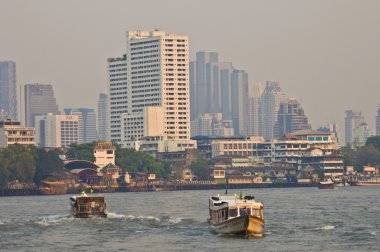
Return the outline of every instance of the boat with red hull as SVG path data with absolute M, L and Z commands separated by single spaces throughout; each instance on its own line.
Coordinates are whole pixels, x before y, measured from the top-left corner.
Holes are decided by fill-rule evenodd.
M 319 182 L 318 187 L 320 189 L 334 189 L 335 187 L 335 186 L 334 182 L 330 179 L 323 181 L 321 181 Z
M 51 195 L 66 194 L 67 192 L 67 184 L 63 181 L 40 181 L 41 185 L 39 188 L 39 192 L 43 195 Z

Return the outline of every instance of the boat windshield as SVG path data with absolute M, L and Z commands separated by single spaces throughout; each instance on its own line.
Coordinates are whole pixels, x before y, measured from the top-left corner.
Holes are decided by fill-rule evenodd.
M 251 213 L 250 208 L 247 208 L 243 207 L 245 208 L 241 208 L 239 209 L 240 215 L 241 216 L 250 215 Z
M 229 216 L 232 217 L 236 217 L 238 212 L 237 209 L 229 209 Z

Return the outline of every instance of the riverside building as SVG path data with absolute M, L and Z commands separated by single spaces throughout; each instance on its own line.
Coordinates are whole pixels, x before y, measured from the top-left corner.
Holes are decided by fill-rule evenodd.
M 2 148 L 6 147 L 11 144 L 32 145 L 36 145 L 35 130 L 33 127 L 24 127 L 20 125 L 20 122 L 11 120 L 12 119 L 6 119 L 8 120 L 0 121 L 0 148 Z
M 286 135 L 280 139 L 273 139 L 270 141 L 265 141 L 263 137 L 255 137 L 235 139 L 233 138 L 210 138 L 209 143 L 211 151 L 211 158 L 217 158 L 224 157 L 235 158 L 239 157 L 246 158 L 250 158 L 258 163 L 262 163 L 263 166 L 270 167 L 277 163 L 282 163 L 291 165 L 299 170 L 309 166 L 323 170 L 326 176 L 335 177 L 343 176 L 343 159 L 339 152 L 340 147 L 330 133 L 319 132 L 314 130 L 300 130 Z

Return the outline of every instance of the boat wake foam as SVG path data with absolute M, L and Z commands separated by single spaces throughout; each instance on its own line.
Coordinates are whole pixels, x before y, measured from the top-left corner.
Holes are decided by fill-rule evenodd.
M 119 219 L 132 220 L 136 220 L 145 221 L 143 220 L 152 221 L 158 221 L 159 223 L 160 219 L 159 218 L 152 216 L 139 216 L 127 215 L 110 212 L 108 212 L 107 215 L 108 218 L 113 219 Z
M 51 216 L 46 216 L 39 218 L 39 220 L 35 222 L 35 223 L 39 225 L 44 226 L 56 225 L 66 223 L 75 220 L 75 218 L 70 215 L 49 215 Z
M 194 220 L 190 219 L 187 219 L 179 217 L 163 216 L 159 217 L 151 216 L 141 216 L 127 215 L 110 212 L 107 212 L 107 217 L 111 219 L 121 219 L 133 221 L 144 221 L 153 222 L 159 224 L 178 224 L 189 221 L 191 222 Z
M 107 217 L 111 219 L 124 219 L 128 216 L 122 215 L 124 214 L 119 214 L 111 212 L 107 212 Z
M 334 230 L 335 228 L 335 226 L 331 225 L 326 225 L 319 228 L 314 229 L 316 230 L 318 230 L 327 231 Z

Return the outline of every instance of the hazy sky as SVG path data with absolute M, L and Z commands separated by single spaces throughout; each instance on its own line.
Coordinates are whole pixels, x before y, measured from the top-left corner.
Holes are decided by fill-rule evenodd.
M 301 0 L 223 1 L 219 0 L 211 1 L 201 0 L 181 1 L 177 0 L 99 1 L 90 0 L 72 1 L 36 0 L 30 1 L 0 0 L 0 60 L 12 60 L 16 62 L 18 85 L 29 83 L 49 83 L 53 85 L 60 110 L 66 107 L 86 107 L 95 108 L 99 92 L 107 92 L 106 71 L 106 60 L 110 57 L 121 56 L 125 51 L 125 31 L 159 29 L 190 37 L 191 60 L 195 58 L 195 52 L 201 50 L 214 50 L 218 52 L 220 61 L 231 61 L 236 68 L 248 70 L 250 84 L 269 80 L 277 80 L 288 96 L 300 99 L 313 128 L 336 121 L 343 132 L 344 110 L 352 108 L 362 109 L 369 126 L 374 129 L 375 110 L 380 100 L 380 0 L 332 0 L 316 1 Z

